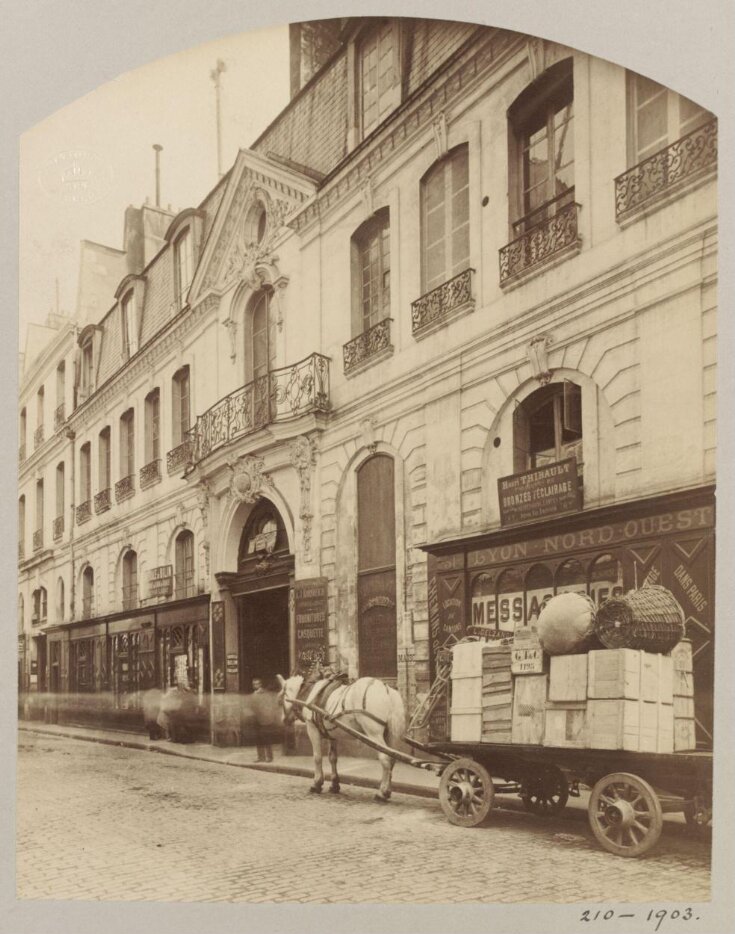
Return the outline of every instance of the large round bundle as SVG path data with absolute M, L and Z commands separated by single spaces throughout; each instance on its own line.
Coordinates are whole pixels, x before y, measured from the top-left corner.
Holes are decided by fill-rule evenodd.
M 585 651 L 594 635 L 595 609 L 593 601 L 584 594 L 571 592 L 556 595 L 549 600 L 540 613 L 537 625 L 539 638 L 542 648 L 550 655 L 572 654 Z
M 596 635 L 606 648 L 630 648 L 656 653 L 667 653 L 684 637 L 684 614 L 673 594 L 663 586 L 650 586 L 637 590 L 632 590 L 623 596 L 607 600 L 598 610 L 595 628 Z

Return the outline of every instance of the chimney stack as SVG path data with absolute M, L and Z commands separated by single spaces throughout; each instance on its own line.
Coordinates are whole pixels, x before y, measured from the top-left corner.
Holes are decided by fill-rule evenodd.
M 160 153 L 163 147 L 159 144 L 154 144 L 153 148 L 155 152 L 155 206 L 160 208 Z

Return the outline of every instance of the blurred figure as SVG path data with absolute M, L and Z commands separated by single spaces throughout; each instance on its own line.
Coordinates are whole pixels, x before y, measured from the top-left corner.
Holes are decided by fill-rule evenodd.
M 255 716 L 255 726 L 257 746 L 257 757 L 256 762 L 272 762 L 273 758 L 272 747 L 269 741 L 270 737 L 271 715 L 268 709 L 269 705 L 266 695 L 272 695 L 263 686 L 261 679 L 257 678 L 252 681 L 253 693 L 253 704 Z
M 189 742 L 193 740 L 191 728 L 197 705 L 196 695 L 187 685 L 177 684 L 166 691 L 161 699 L 157 722 L 167 739 L 174 742 Z
M 151 740 L 157 740 L 163 737 L 163 732 L 158 722 L 162 696 L 162 692 L 157 687 L 144 692 L 142 699 L 142 707 L 145 727 Z

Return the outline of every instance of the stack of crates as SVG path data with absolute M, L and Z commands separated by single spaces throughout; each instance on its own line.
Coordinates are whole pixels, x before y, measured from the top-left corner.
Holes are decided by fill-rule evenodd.
M 482 658 L 482 725 L 481 738 L 483 742 L 502 743 L 511 743 L 512 704 L 511 645 L 489 644 L 484 646 Z
M 544 745 L 575 748 L 584 748 L 590 746 L 589 727 L 589 719 L 587 715 L 588 671 L 588 654 L 576 654 L 551 657 L 550 664 L 549 687 L 545 715 Z
M 450 726 L 450 737 L 452 742 L 511 742 L 511 708 L 512 700 L 511 647 L 481 642 L 465 642 L 452 647 Z
M 693 666 L 692 643 L 688 640 L 683 640 L 672 651 L 673 673 L 674 682 L 673 689 L 674 743 L 674 751 L 691 750 L 696 749 L 694 703 Z

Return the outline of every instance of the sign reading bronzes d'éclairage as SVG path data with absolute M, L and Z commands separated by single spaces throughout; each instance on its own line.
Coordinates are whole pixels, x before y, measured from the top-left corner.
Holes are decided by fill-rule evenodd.
M 547 466 L 498 479 L 498 490 L 501 525 L 510 525 L 561 514 L 581 509 L 581 488 L 578 481 L 576 459 L 573 457 Z
M 294 581 L 295 662 L 298 669 L 309 670 L 313 665 L 326 661 L 328 653 L 328 578 L 312 578 Z

